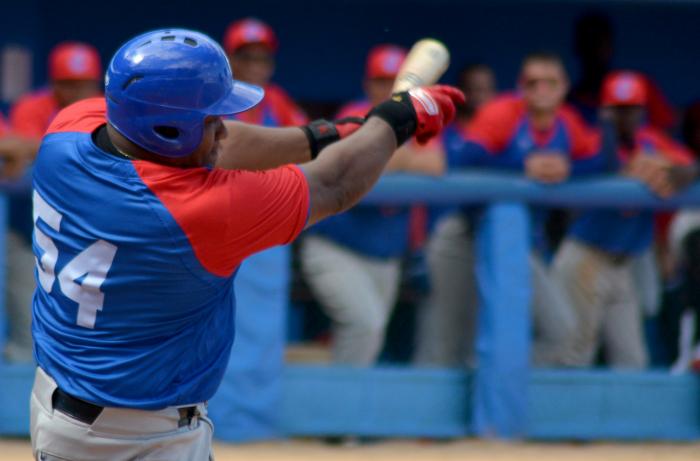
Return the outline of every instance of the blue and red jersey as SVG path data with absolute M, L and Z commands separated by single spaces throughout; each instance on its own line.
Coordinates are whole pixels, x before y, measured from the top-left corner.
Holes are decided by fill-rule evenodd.
M 576 239 L 608 252 L 620 255 L 634 255 L 645 251 L 653 241 L 654 227 L 654 212 L 650 210 L 635 210 L 598 209 L 582 212 L 570 228 L 570 236 Z M 630 149 L 617 148 L 617 156 L 613 160 L 611 167 L 618 170 L 636 155 L 648 155 L 661 154 L 675 164 L 686 165 L 692 163 L 692 154 L 684 147 L 674 141 L 657 129 L 648 126 L 638 129 L 635 138 L 635 148 Z
M 324 237 L 361 254 L 377 258 L 391 258 L 398 257 L 404 254 L 408 248 L 409 234 L 410 207 L 406 206 L 367 206 L 363 205 L 354 207 L 342 213 L 327 218 L 311 227 L 307 232 Z M 340 109 L 337 118 L 360 116 L 364 117 L 371 108 L 370 101 L 362 100 L 349 103 Z
M 235 301 L 232 282 L 242 259 L 262 249 L 292 241 L 305 226 L 309 208 L 308 184 L 300 168 L 291 166 L 260 172 L 200 168 L 182 169 L 140 160 L 134 160 L 103 151 L 93 142 L 92 133 L 105 122 L 105 99 L 93 98 L 71 105 L 57 115 L 44 138 L 34 168 L 34 227 L 33 249 L 36 256 L 38 287 L 33 300 L 33 331 L 36 362 L 70 395 L 105 406 L 154 409 L 203 401 L 212 397 L 223 378 L 234 336 Z
M 480 108 L 474 118 L 461 132 L 462 143 L 457 139 L 449 138 L 446 144 L 451 167 L 456 168 L 468 166 L 488 166 L 523 171 L 524 162 L 529 154 L 539 151 L 556 151 L 568 156 L 572 161 L 574 172 L 577 172 L 576 163 L 594 158 L 599 150 L 599 137 L 595 131 L 590 129 L 573 109 L 563 106 L 558 109 L 553 125 L 545 131 L 535 129 L 529 119 L 525 102 L 520 96 L 509 94 L 499 97 Z

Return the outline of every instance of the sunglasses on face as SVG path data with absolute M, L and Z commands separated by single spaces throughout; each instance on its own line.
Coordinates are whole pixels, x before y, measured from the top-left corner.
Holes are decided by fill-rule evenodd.
M 540 86 L 543 86 L 549 89 L 553 89 L 557 88 L 560 84 L 559 80 L 555 78 L 522 78 L 521 83 L 524 88 L 529 90 L 534 89 Z

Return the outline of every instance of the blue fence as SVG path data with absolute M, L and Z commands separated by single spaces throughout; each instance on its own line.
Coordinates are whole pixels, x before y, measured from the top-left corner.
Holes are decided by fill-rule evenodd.
M 477 351 L 479 367 L 473 374 L 455 370 L 397 369 L 350 369 L 331 367 L 287 367 L 282 376 L 283 392 L 279 423 L 284 435 L 349 434 L 450 437 L 467 435 L 551 438 L 619 438 L 692 439 L 700 437 L 700 384 L 695 376 L 671 376 L 664 372 L 635 373 L 544 371 L 529 371 L 529 288 L 527 262 L 529 243 L 528 203 L 572 207 L 676 208 L 681 207 L 700 207 L 700 184 L 669 200 L 659 200 L 637 181 L 609 177 L 577 181 L 560 185 L 539 185 L 517 176 L 476 172 L 429 178 L 396 175 L 384 178 L 366 199 L 366 203 L 401 204 L 418 202 L 436 204 L 487 203 L 485 219 L 476 236 L 480 256 L 476 270 L 482 297 Z M 0 434 L 26 434 L 28 422 L 27 403 L 32 374 L 31 367 L 0 366 L 0 404 L 17 417 L 0 420 Z

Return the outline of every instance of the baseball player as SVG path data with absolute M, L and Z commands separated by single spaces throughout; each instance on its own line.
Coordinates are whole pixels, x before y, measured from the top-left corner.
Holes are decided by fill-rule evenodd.
M 400 93 L 372 108 L 365 123 L 345 141 L 329 144 L 350 132 L 323 120 L 302 128 L 269 128 L 221 120 L 226 116 L 250 109 L 263 98 L 263 89 L 234 80 L 224 51 L 210 37 L 190 30 L 172 29 L 149 32 L 131 39 L 116 52 L 107 71 L 104 98 L 91 98 L 68 107 L 57 115 L 44 138 L 34 166 L 34 242 L 38 285 L 33 304 L 33 333 L 37 371 L 31 398 L 31 437 L 36 459 L 85 460 L 210 460 L 212 428 L 205 406 L 221 382 L 234 337 L 233 279 L 242 260 L 257 251 L 293 240 L 305 227 L 351 206 L 374 184 L 396 147 L 413 135 L 423 142 L 438 134 L 464 96 L 454 88 L 437 86 Z M 240 169 L 227 170 L 216 167 L 219 157 L 232 157 Z M 274 163 L 280 167 L 264 171 L 246 171 Z
M 234 22 L 228 27 L 224 36 L 223 45 L 230 61 L 233 74 L 237 76 L 238 80 L 253 84 L 261 87 L 265 90 L 265 96 L 260 104 L 248 111 L 236 115 L 236 119 L 249 123 L 253 123 L 266 126 L 299 126 L 307 123 L 307 118 L 303 111 L 297 106 L 282 88 L 270 81 L 275 69 L 275 56 L 278 46 L 278 40 L 272 28 L 264 22 L 252 18 L 248 18 Z
M 653 210 L 592 210 L 581 213 L 572 226 L 554 261 L 554 273 L 565 288 L 576 311 L 577 328 L 573 346 L 574 360 L 571 365 L 592 366 L 600 343 L 604 346 L 608 363 L 617 367 L 641 368 L 648 364 L 642 329 L 642 310 L 632 276 L 632 259 L 648 249 L 653 239 Z M 665 197 L 672 194 L 694 178 L 696 172 L 691 153 L 658 130 L 644 123 L 647 100 L 647 87 L 642 76 L 633 72 L 615 72 L 607 75 L 602 88 L 602 101 L 606 115 L 612 125 L 614 155 L 609 159 L 610 169 L 641 180 L 660 196 Z
M 99 95 L 102 76 L 100 59 L 96 50 L 90 45 L 76 42 L 65 42 L 55 46 L 49 54 L 48 65 L 49 83 L 48 87 L 29 94 L 19 99 L 10 112 L 11 133 L 0 141 L 0 150 L 6 160 L 3 177 L 15 178 L 22 175 L 39 148 L 40 140 L 52 120 L 60 109 L 79 100 Z M 9 217 L 10 231 L 7 236 L 8 264 L 13 270 L 8 271 L 7 289 L 7 302 L 10 321 L 10 332 L 5 353 L 7 359 L 14 362 L 32 362 L 31 323 L 31 312 L 29 308 L 35 287 L 34 279 L 32 275 L 34 263 L 31 245 L 32 222 L 31 209 L 31 194 L 28 190 L 25 194 L 12 194 L 9 202 L 10 210 Z
M 312 292 L 332 321 L 333 331 L 332 359 L 337 363 L 364 366 L 373 364 L 381 351 L 387 324 L 394 307 L 399 288 L 401 259 L 408 249 L 410 207 L 381 207 L 359 206 L 325 220 L 309 229 L 301 244 L 300 255 L 302 272 Z M 364 86 L 366 98 L 360 101 L 349 103 L 339 111 L 338 118 L 363 117 L 375 105 L 390 96 L 393 83 L 406 54 L 402 48 L 392 45 L 379 45 L 371 50 L 367 58 Z M 441 174 L 443 170 L 443 154 L 434 146 L 423 147 L 407 144 L 396 152 L 386 170 Z
M 544 183 L 554 183 L 566 180 L 571 172 L 588 172 L 597 162 L 598 143 L 596 134 L 586 127 L 576 112 L 563 104 L 568 88 L 567 74 L 561 61 L 556 55 L 536 53 L 525 58 L 520 73 L 518 93 L 503 95 L 482 106 L 459 139 L 452 135 L 445 141 L 450 168 L 458 169 L 473 165 L 524 172 L 529 177 Z M 475 209 L 465 210 L 465 220 L 446 219 L 439 224 L 428 247 L 428 259 L 432 289 L 424 332 L 427 337 L 421 339 L 416 361 L 422 364 L 457 365 L 473 359 L 477 295 L 473 272 L 472 225 L 479 217 Z M 538 365 L 565 365 L 568 361 L 566 344 L 573 333 L 575 319 L 565 294 L 552 280 L 539 250 L 544 247 L 544 210 L 533 209 L 533 251 L 529 260 L 533 276 L 533 323 L 535 331 L 533 362 Z

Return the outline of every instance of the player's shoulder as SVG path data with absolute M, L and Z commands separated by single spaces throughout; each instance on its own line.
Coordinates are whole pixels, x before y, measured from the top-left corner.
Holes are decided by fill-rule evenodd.
M 96 97 L 79 101 L 65 108 L 59 112 L 53 120 L 48 129 L 47 134 L 62 132 L 72 132 L 89 133 L 93 131 L 101 125 L 106 123 L 106 103 L 104 97 Z
M 265 103 L 273 109 L 282 119 L 283 125 L 300 125 L 306 123 L 307 119 L 304 113 L 285 90 L 273 83 L 271 83 L 265 86 Z
M 568 103 L 564 103 L 558 110 L 558 115 L 567 123 L 575 124 L 578 126 L 586 126 L 586 122 L 584 121 L 583 117 L 577 109 L 572 105 Z
M 296 105 L 288 93 L 283 89 L 279 86 L 273 83 L 271 83 L 265 86 L 265 100 L 269 103 L 275 106 L 283 106 L 296 107 Z
M 657 150 L 670 159 L 679 163 L 689 163 L 693 160 L 693 155 L 691 151 L 683 145 L 661 130 L 650 125 L 646 125 L 638 130 L 638 139 L 643 142 L 650 144 Z
M 369 101 L 365 99 L 348 102 L 337 111 L 336 118 L 353 117 L 364 117 L 368 113 L 371 108 L 371 105 Z
M 57 102 L 52 92 L 47 88 L 43 88 L 26 94 L 19 98 L 15 104 L 15 107 L 43 107 L 50 106 L 57 107 Z
M 520 116 L 525 112 L 525 102 L 518 94 L 510 92 L 498 96 L 492 100 L 484 104 L 479 110 L 479 114 L 494 116 L 502 116 L 504 115 L 509 117 Z
M 19 114 L 48 112 L 50 113 L 56 111 L 58 107 L 57 101 L 52 93 L 49 89 L 41 89 L 27 94 L 19 98 L 12 108 L 11 113 L 15 116 Z

